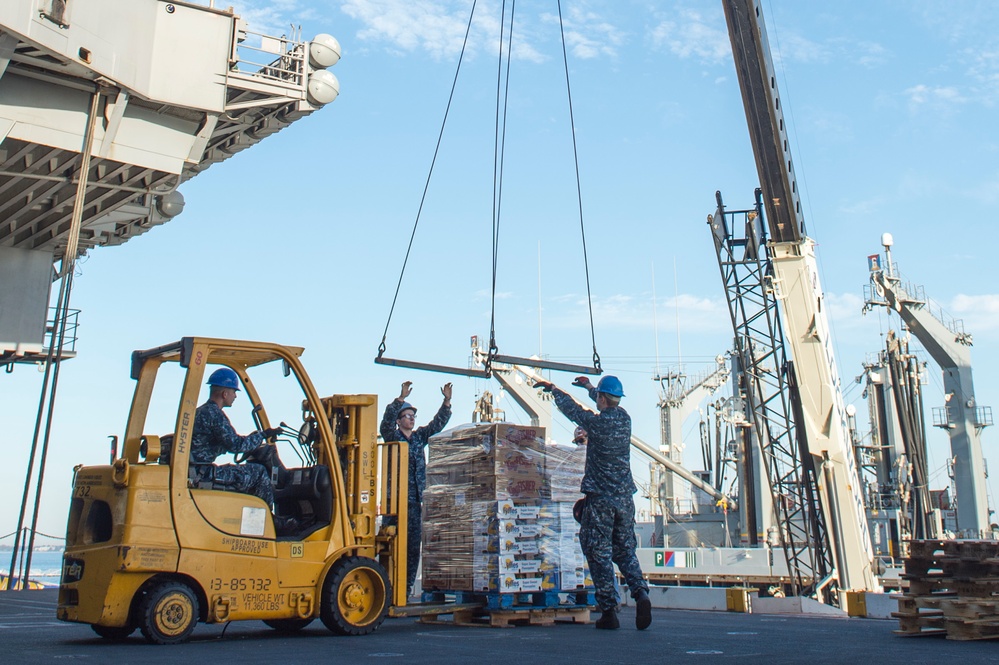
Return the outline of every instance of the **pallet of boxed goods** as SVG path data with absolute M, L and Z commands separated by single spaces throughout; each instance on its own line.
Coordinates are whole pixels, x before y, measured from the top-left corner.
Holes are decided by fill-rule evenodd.
M 483 602 L 485 613 L 514 612 L 535 613 L 529 622 L 548 622 L 554 614 L 573 612 L 574 621 L 593 603 L 592 584 L 578 541 L 578 526 L 572 515 L 585 462 L 585 449 L 546 445 L 543 429 L 502 423 L 459 427 L 431 439 L 424 500 L 423 577 L 424 601 L 442 594 Z

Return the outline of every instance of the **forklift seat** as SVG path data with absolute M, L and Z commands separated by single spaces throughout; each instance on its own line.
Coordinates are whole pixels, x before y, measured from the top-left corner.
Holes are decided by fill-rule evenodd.
M 310 467 L 286 469 L 280 476 L 278 484 L 274 487 L 275 514 L 292 517 L 303 523 L 310 523 L 320 526 L 328 525 L 332 519 L 333 501 L 332 485 L 329 467 L 324 465 Z

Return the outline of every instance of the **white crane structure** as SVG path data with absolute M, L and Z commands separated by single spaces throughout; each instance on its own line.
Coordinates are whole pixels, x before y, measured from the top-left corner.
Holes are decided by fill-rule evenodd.
M 723 356 L 717 356 L 716 366 L 702 376 L 690 377 L 678 370 L 654 377 L 663 387 L 659 400 L 661 439 L 660 452 L 678 465 L 683 465 L 683 453 L 684 447 L 682 427 L 687 418 L 697 411 L 700 403 L 728 381 L 730 373 Z M 657 463 L 650 468 L 652 486 L 657 493 L 659 504 L 675 514 L 681 511 L 680 503 L 688 494 L 688 485 Z M 691 512 L 696 510 L 696 506 L 691 506 Z
M 873 569 L 873 555 L 864 504 L 837 371 L 815 253 L 815 241 L 805 235 L 805 228 L 778 91 L 759 0 L 723 0 L 735 63 L 762 190 L 762 207 L 770 231 L 766 239 L 767 289 L 765 296 L 779 304 L 784 335 L 793 359 L 793 367 L 787 369 L 794 393 L 794 412 L 803 465 L 813 465 L 818 502 L 808 513 L 820 518 L 827 535 L 835 569 L 829 573 L 839 590 L 881 591 Z M 768 433 L 759 432 L 761 445 L 767 446 Z M 820 587 L 829 581 L 818 581 Z
M 885 266 L 877 255 L 869 256 L 871 271 L 870 276 L 872 288 L 865 306 L 865 312 L 877 306 L 885 307 L 897 313 L 910 331 L 920 342 L 942 371 L 946 405 L 934 410 L 934 424 L 947 431 L 950 441 L 956 492 L 958 536 L 964 538 L 992 538 L 986 492 L 986 472 L 980 436 L 983 428 L 992 424 L 991 408 L 978 405 L 975 398 L 970 352 L 973 337 L 964 331 L 960 322 L 952 321 L 949 325 L 933 313 L 920 287 L 904 283 L 894 266 L 891 259 L 892 235 L 886 233 L 881 237 L 885 252 Z
M 550 396 L 541 392 L 533 385 L 540 380 L 548 381 L 533 367 L 515 364 L 509 365 L 494 362 L 491 366 L 492 375 L 511 396 L 530 418 L 532 426 L 545 427 L 546 437 L 551 438 L 552 414 L 552 400 Z M 734 510 L 737 502 L 701 479 L 682 466 L 674 462 L 655 448 L 635 435 L 631 437 L 632 446 L 640 451 L 670 471 L 718 500 L 725 500 Z M 473 336 L 472 351 L 472 363 L 478 365 L 483 365 L 489 355 L 478 347 L 477 338 Z M 582 406 L 588 409 L 592 407 L 576 400 Z

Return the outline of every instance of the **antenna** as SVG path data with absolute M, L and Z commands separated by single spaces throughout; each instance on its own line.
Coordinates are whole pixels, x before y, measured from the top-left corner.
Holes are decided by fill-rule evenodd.
M 543 341 L 542 318 L 542 293 L 541 289 L 542 281 L 541 269 L 542 265 L 541 260 L 541 242 L 539 238 L 538 245 L 538 333 L 539 339 L 538 354 L 539 358 L 543 357 Z
M 656 377 L 661 376 L 660 363 L 659 340 L 658 331 L 657 310 L 657 306 L 656 302 L 657 298 L 656 291 L 655 278 L 654 259 L 651 264 L 652 276 L 653 308 L 654 326 L 656 363 L 655 368 Z
M 682 373 L 683 369 L 680 330 L 679 306 L 678 291 L 678 282 L 675 255 L 673 260 L 674 274 L 674 304 L 676 320 L 676 327 L 678 365 Z

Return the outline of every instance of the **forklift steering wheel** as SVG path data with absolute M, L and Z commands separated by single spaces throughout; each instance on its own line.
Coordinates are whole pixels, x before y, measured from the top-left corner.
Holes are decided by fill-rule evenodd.
M 260 464 L 266 467 L 269 471 L 274 464 L 274 460 L 277 451 L 275 445 L 265 443 L 252 450 L 235 455 L 235 460 L 237 464 L 254 463 Z

